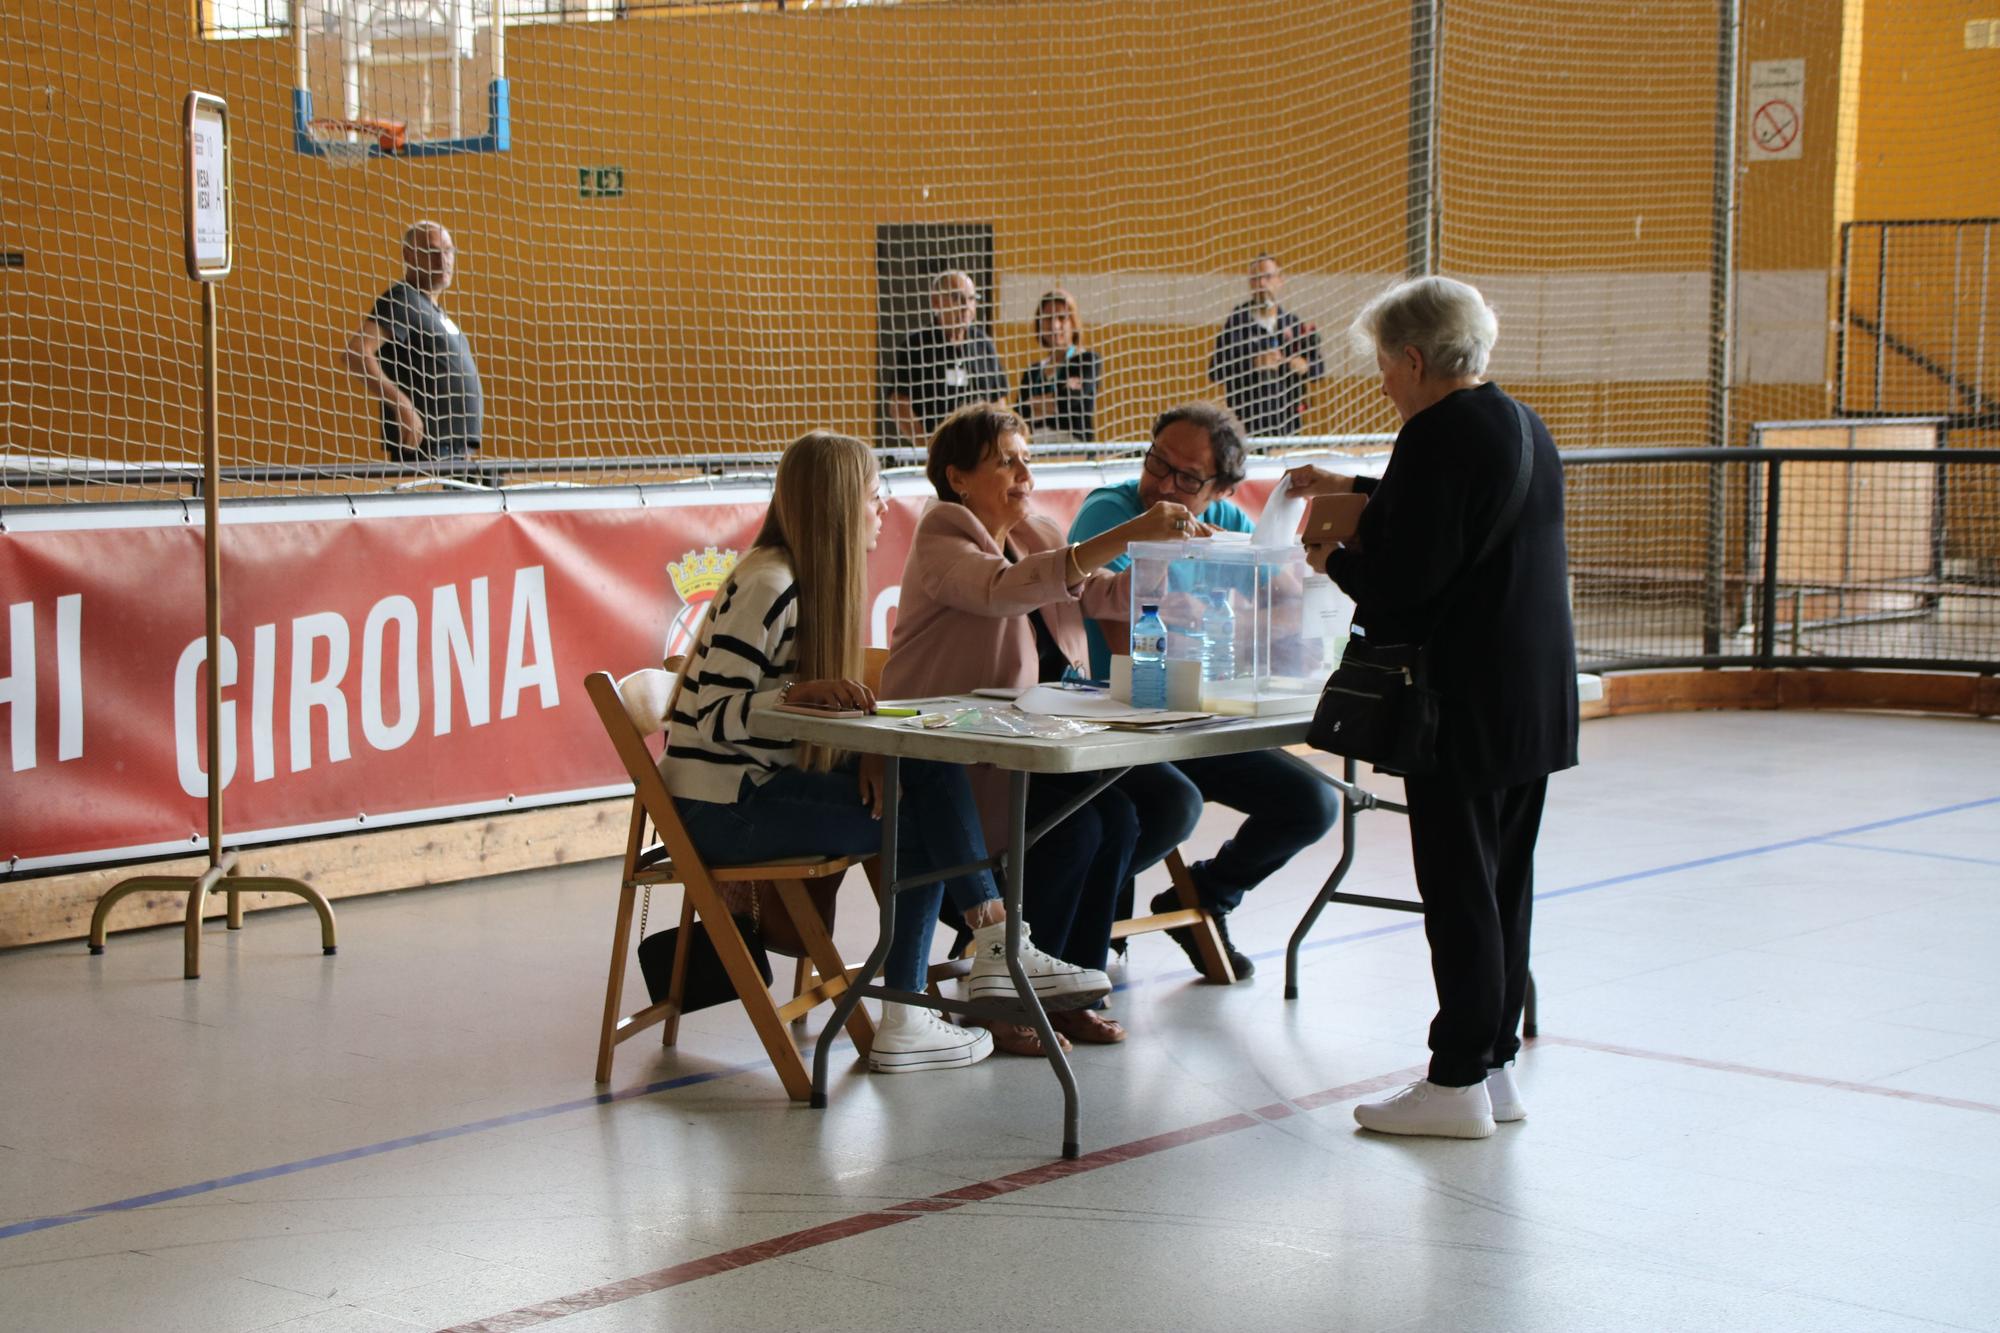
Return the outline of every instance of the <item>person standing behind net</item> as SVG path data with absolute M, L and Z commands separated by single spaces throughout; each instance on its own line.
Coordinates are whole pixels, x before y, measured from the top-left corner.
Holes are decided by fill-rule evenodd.
M 348 342 L 344 363 L 380 402 L 385 453 L 393 462 L 410 463 L 476 456 L 481 448 L 484 389 L 465 334 L 439 304 L 455 275 L 455 248 L 449 231 L 439 222 L 424 220 L 409 225 L 402 238 L 403 277 L 381 294 Z
M 1060 287 L 1040 296 L 1034 330 L 1046 357 L 1030 365 L 1021 378 L 1018 395 L 1021 412 L 1037 442 L 1092 443 L 1096 440 L 1096 402 L 1102 362 L 1097 353 L 1081 346 L 1082 327 L 1073 297 Z
M 1428 1076 L 1389 1099 L 1356 1106 L 1357 1123 L 1377 1133 L 1481 1138 L 1526 1115 L 1512 1074 L 1528 978 L 1534 854 L 1550 775 L 1578 763 L 1575 637 L 1568 603 L 1563 469 L 1544 423 L 1483 377 L 1498 323 L 1478 290 L 1449 278 L 1427 277 L 1398 285 L 1367 306 L 1354 327 L 1374 346 L 1383 389 L 1403 420 L 1384 476 L 1373 482 L 1302 467 L 1288 473 L 1293 494 L 1369 493 L 1355 536 L 1342 546 L 1309 546 L 1308 557 L 1356 600 L 1355 625 L 1374 644 L 1420 644 L 1439 708 L 1434 772 L 1404 779 L 1412 856 L 1438 999 Z
M 1277 300 L 1285 282 L 1282 268 L 1270 254 L 1260 254 L 1249 270 L 1250 299 L 1232 310 L 1218 334 L 1208 365 L 1209 379 L 1223 386 L 1228 405 L 1253 437 L 1301 435 L 1307 384 L 1325 375 L 1317 329 L 1281 307 Z
M 932 322 L 909 336 L 900 352 L 889 406 L 903 445 L 923 450 L 940 423 L 959 407 L 978 402 L 1005 403 L 1007 379 L 992 339 L 977 325 L 978 292 L 971 278 L 960 270 L 947 270 L 935 276 L 930 291 Z

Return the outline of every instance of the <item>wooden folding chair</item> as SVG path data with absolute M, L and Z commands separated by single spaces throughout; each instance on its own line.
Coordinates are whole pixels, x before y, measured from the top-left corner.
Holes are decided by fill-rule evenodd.
M 1188 926 L 1193 928 L 1197 950 L 1202 959 L 1205 979 L 1221 984 L 1232 984 L 1236 980 L 1211 914 L 1200 906 L 1199 894 L 1179 849 L 1174 849 L 1165 859 L 1164 864 L 1181 905 L 1178 910 L 1115 921 L 1111 932 L 1114 939 Z
M 709 867 L 693 847 L 646 740 L 664 729 L 677 683 L 672 671 L 647 668 L 617 681 L 601 671 L 586 678 L 586 689 L 635 787 L 596 1064 L 596 1081 L 609 1083 L 615 1046 L 655 1024 L 664 1024 L 663 1044 L 672 1045 L 677 1037 L 688 944 L 695 921 L 700 921 L 790 1098 L 809 1101 L 812 1079 L 787 1030 L 787 1023 L 845 992 L 850 976 L 807 892 L 805 882 L 841 874 L 872 857 L 799 858 L 739 866 Z M 783 908 L 805 945 L 819 978 L 781 1006 L 774 1001 L 723 898 L 719 884 L 752 880 L 773 881 Z M 682 885 L 681 929 L 668 998 L 621 1017 L 624 982 L 633 951 L 633 908 L 642 890 L 673 883 Z M 872 1046 L 873 1028 L 864 1006 L 857 1006 L 847 1029 L 864 1056 Z M 649 825 L 660 841 L 648 838 Z

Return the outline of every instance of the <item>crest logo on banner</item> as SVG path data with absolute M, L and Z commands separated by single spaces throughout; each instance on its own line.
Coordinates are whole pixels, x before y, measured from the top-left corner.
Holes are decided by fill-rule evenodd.
M 685 552 L 680 562 L 668 562 L 668 575 L 683 604 L 672 620 L 666 636 L 665 657 L 682 654 L 692 649 L 694 632 L 708 604 L 725 583 L 739 556 L 734 549 L 720 550 L 710 545 L 703 550 Z

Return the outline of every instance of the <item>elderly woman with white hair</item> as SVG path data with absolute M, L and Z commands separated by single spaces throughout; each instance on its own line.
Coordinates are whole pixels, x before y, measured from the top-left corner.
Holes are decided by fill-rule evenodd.
M 1512 1072 L 1528 979 L 1533 859 L 1549 776 L 1578 762 L 1574 635 L 1568 603 L 1562 468 L 1551 437 L 1538 417 L 1484 377 L 1498 322 L 1477 289 L 1449 278 L 1429 277 L 1398 284 L 1366 307 L 1353 329 L 1375 352 L 1383 390 L 1404 422 L 1381 479 L 1338 477 L 1307 466 L 1291 472 L 1293 489 L 1314 495 L 1356 490 L 1370 495 L 1354 536 L 1338 546 L 1312 548 L 1308 556 L 1356 600 L 1355 625 L 1371 644 L 1421 645 L 1429 684 L 1438 697 L 1437 761 L 1431 773 L 1406 776 L 1408 822 L 1439 1007 L 1431 1027 L 1429 1075 L 1390 1099 L 1356 1106 L 1358 1123 L 1375 1132 L 1481 1138 L 1525 1114 Z

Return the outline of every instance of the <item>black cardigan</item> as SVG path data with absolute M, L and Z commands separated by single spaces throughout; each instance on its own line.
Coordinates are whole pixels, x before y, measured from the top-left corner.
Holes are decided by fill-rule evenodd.
M 1427 642 L 1432 684 L 1441 695 L 1438 777 L 1470 791 L 1488 791 L 1528 781 L 1577 764 L 1578 716 L 1574 635 L 1568 603 L 1563 471 L 1547 427 L 1529 411 L 1535 453 L 1531 485 L 1514 529 L 1479 566 L 1458 577 L 1479 550 L 1512 489 L 1520 436 L 1511 398 L 1493 384 L 1453 392 L 1403 424 L 1383 478 L 1356 482 L 1372 495 L 1357 528 L 1357 546 L 1333 551 L 1325 571 L 1358 603 L 1354 622 L 1376 643 Z

